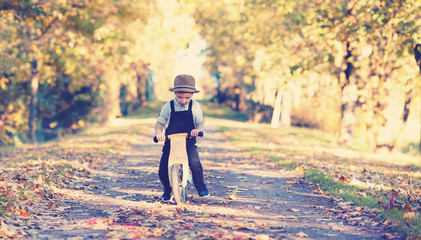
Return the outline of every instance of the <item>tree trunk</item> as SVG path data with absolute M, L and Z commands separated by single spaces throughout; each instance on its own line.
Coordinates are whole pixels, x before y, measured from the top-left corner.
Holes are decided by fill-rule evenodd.
M 339 82 L 342 83 L 341 79 L 344 78 L 343 84 L 341 86 L 342 103 L 341 106 L 341 117 L 340 130 L 339 143 L 344 144 L 350 146 L 353 144 L 353 133 L 355 125 L 356 119 L 354 109 L 355 111 L 356 102 L 358 98 L 357 87 L 355 84 L 351 84 L 351 75 L 354 68 L 352 64 L 349 60 L 352 56 L 349 41 L 346 44 L 346 55 L 344 59 L 343 65 L 345 65 L 345 69 L 343 73 L 339 77 Z
M 243 111 L 247 111 L 248 107 L 246 103 L 246 100 L 247 90 L 244 83 L 243 79 L 244 75 L 242 71 L 236 74 L 235 74 L 238 80 L 239 86 L 240 91 L 239 92 L 238 102 L 239 102 L 238 106 L 238 110 Z
M 353 133 L 356 120 L 355 114 L 354 110 L 356 105 L 356 101 L 358 97 L 357 88 L 358 87 L 354 84 L 348 85 L 343 88 L 342 93 L 341 115 L 340 134 L 339 143 L 349 146 L 353 145 Z
M 107 72 L 105 78 L 106 78 L 107 92 L 107 96 L 105 102 L 105 117 L 106 121 L 111 121 L 116 118 L 121 117 L 120 100 L 119 95 L 120 97 L 120 93 L 121 83 L 117 73 L 114 69 Z
M 420 73 L 421 75 L 421 44 L 416 44 L 416 46 L 414 48 L 414 53 L 415 59 L 419 67 Z
M 286 127 L 290 127 L 291 125 L 291 119 L 292 101 L 292 95 L 289 91 L 285 91 L 282 98 L 282 107 L 281 120 L 281 124 Z
M 28 120 L 29 124 L 29 128 L 28 139 L 31 144 L 36 143 L 36 124 L 37 106 L 38 98 L 39 76 L 38 61 L 35 57 L 34 59 L 31 63 L 31 76 L 30 95 L 29 114 L 29 118 Z
M 279 126 L 280 117 L 281 113 L 281 106 L 282 102 L 283 90 L 280 88 L 277 93 L 274 105 L 274 108 L 271 121 L 271 127 L 274 128 L 278 128 Z
M 417 63 L 419 67 L 420 73 L 421 76 L 421 44 L 416 44 L 416 46 L 414 48 L 414 55 Z M 419 147 L 421 150 L 421 142 L 420 140 Z
M 392 145 L 393 147 L 396 146 L 397 141 L 399 137 L 399 136 L 406 125 L 407 123 L 410 111 L 410 104 L 412 100 L 412 89 L 409 89 L 409 91 L 405 93 L 405 99 L 401 116 L 399 120 L 399 126 L 396 127 L 393 135 L 392 136 Z

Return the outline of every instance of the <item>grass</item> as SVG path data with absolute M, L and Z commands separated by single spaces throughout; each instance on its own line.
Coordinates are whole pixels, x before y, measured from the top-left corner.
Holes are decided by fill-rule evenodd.
M 6 199 L 6 195 L 2 194 L 0 196 L 0 202 L 5 203 L 10 202 Z M 0 217 L 3 217 L 5 215 L 5 211 L 4 207 L 0 206 Z
M 142 108 L 136 110 L 128 116 L 124 117 L 129 119 L 133 118 L 137 118 L 138 116 L 142 116 L 142 118 L 156 118 L 158 115 L 164 103 L 162 102 L 146 102 Z
M 343 182 L 339 182 L 335 181 L 333 176 L 324 174 L 317 170 L 311 169 L 313 170 L 309 170 L 306 174 L 306 178 L 310 180 L 314 183 L 320 184 L 324 190 L 328 192 L 342 197 L 346 201 L 351 201 L 355 203 L 359 206 L 370 207 L 377 207 L 378 203 L 377 199 L 373 198 L 375 196 L 366 197 L 360 194 L 357 194 L 361 191 L 358 187 L 350 186 Z
M 202 111 L 204 112 L 205 116 L 205 117 L 209 117 L 223 119 L 233 120 L 241 122 L 246 122 L 249 120 L 247 114 L 239 111 L 232 110 L 230 107 L 216 103 L 211 102 L 207 101 L 199 101 L 201 105 Z

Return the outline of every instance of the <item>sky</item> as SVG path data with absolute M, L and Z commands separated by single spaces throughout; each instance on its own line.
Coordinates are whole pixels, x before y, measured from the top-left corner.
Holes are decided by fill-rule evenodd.
M 206 48 L 206 42 L 200 36 L 196 40 L 190 43 L 188 48 L 180 50 L 177 54 L 176 59 L 176 64 L 175 68 L 176 74 L 189 74 L 195 77 L 195 79 L 199 79 L 205 75 L 205 71 L 203 67 L 202 67 L 206 59 L 205 54 L 201 52 Z

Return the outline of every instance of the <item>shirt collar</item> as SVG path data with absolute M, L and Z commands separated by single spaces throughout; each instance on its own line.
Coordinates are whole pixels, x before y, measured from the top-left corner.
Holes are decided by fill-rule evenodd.
M 176 107 L 177 105 L 177 107 L 182 109 L 187 108 L 188 108 L 188 107 L 190 103 L 183 107 L 177 102 L 176 98 L 174 98 L 174 103 Z M 190 101 L 192 101 L 191 99 Z

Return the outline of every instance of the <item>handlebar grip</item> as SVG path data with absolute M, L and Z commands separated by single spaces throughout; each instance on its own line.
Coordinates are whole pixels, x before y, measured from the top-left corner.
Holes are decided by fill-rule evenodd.
M 204 134 L 203 131 L 201 131 L 198 133 L 198 137 L 203 137 Z M 191 135 L 189 132 L 187 137 L 190 138 L 191 136 Z
M 200 131 L 198 134 L 199 137 L 203 137 L 204 135 L 203 131 Z M 153 138 L 153 140 L 156 144 L 157 143 L 159 142 L 156 136 Z M 189 132 L 188 134 L 188 138 L 192 137 L 191 136 Z M 166 137 L 166 141 L 168 139 L 167 135 Z

